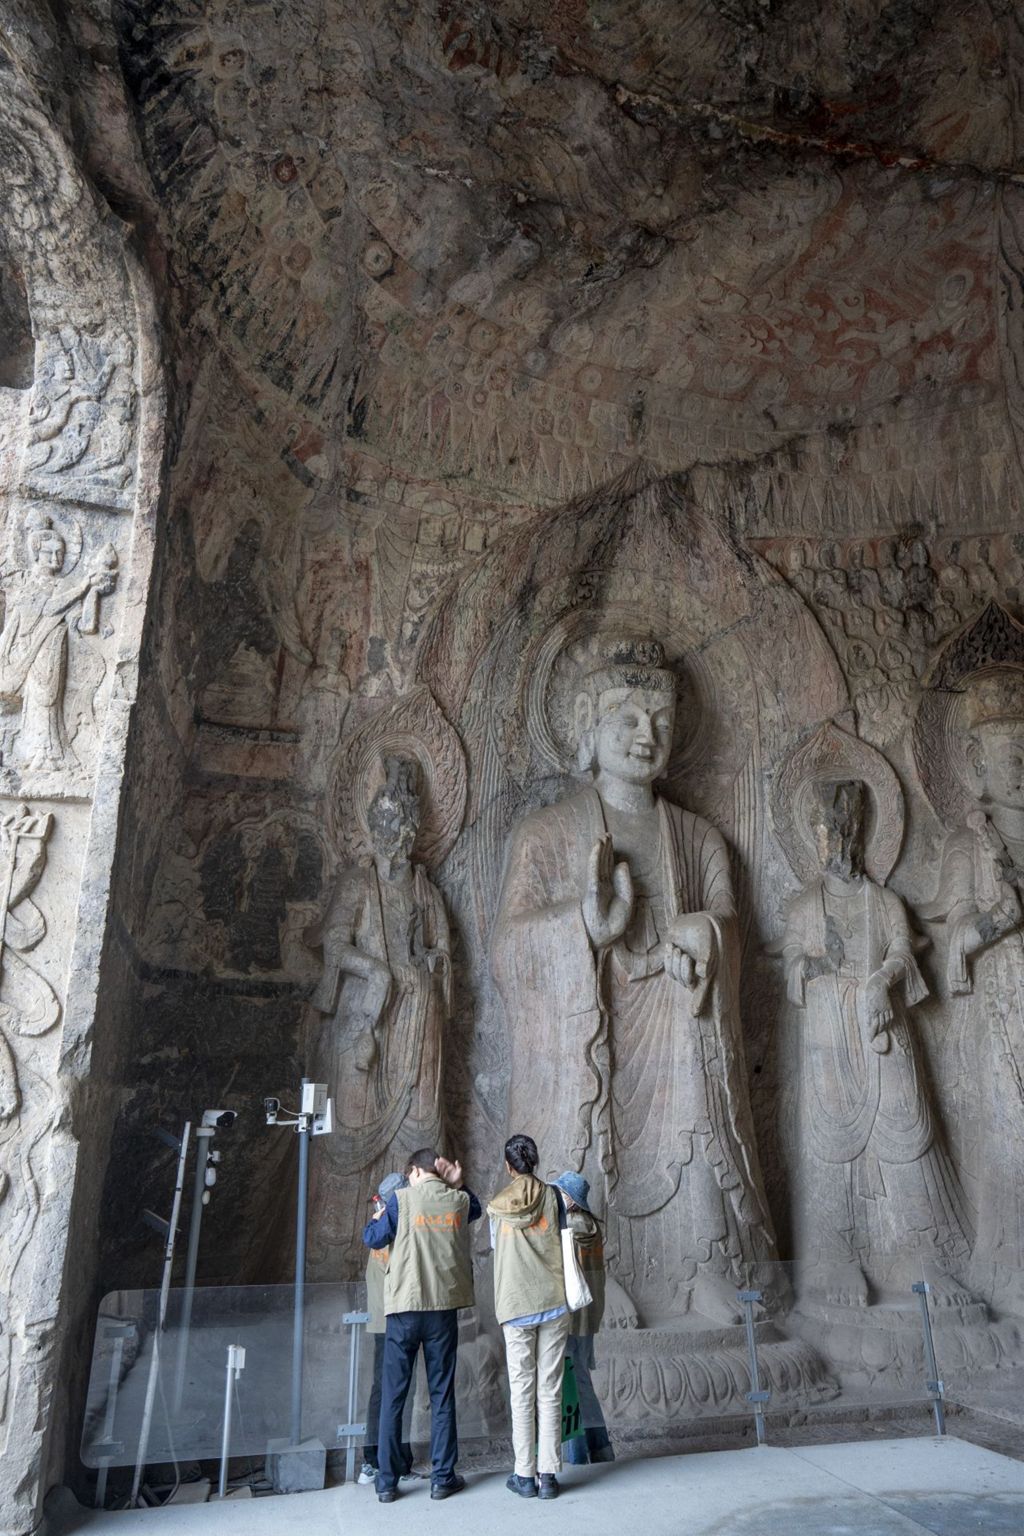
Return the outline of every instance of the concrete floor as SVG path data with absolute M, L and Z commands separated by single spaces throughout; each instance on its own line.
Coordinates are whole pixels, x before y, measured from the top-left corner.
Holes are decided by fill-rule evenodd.
M 466 1492 L 447 1502 L 431 1502 L 427 1482 L 418 1482 L 392 1506 L 379 1506 L 372 1489 L 348 1486 L 315 1493 L 153 1510 L 98 1514 L 67 1507 L 47 1525 L 48 1536 L 334 1536 L 395 1531 L 404 1536 L 447 1536 L 471 1526 L 492 1536 L 520 1536 L 534 1522 L 551 1532 L 585 1530 L 588 1536 L 612 1536 L 642 1528 L 645 1536 L 888 1536 L 1021 1536 L 1024 1531 L 1024 1463 L 949 1436 L 784 1448 L 772 1447 L 689 1455 L 565 1470 L 562 1496 L 557 1502 L 521 1501 L 505 1490 L 500 1474 L 471 1474 Z

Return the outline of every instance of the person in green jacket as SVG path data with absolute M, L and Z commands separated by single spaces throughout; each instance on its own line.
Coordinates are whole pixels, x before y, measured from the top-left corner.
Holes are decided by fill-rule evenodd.
M 605 1258 L 601 1226 L 589 1208 L 590 1185 L 580 1173 L 568 1170 L 553 1181 L 563 1196 L 568 1224 L 573 1233 L 577 1258 L 592 1295 L 591 1305 L 571 1314 L 566 1352 L 573 1365 L 579 1396 L 581 1417 L 586 1439 L 575 1438 L 566 1443 L 565 1459 L 572 1464 L 611 1461 L 615 1459 L 602 1408 L 593 1386 L 591 1373 L 595 1365 L 594 1338 L 603 1320 L 605 1301 Z
M 513 1178 L 488 1204 L 494 1254 L 495 1311 L 504 1334 L 510 1391 L 515 1466 L 505 1485 L 519 1496 L 552 1499 L 559 1495 L 557 1473 L 560 1469 L 562 1374 L 569 1320 L 565 1292 L 560 1230 L 565 1218 L 557 1190 L 536 1177 L 539 1156 L 534 1140 L 521 1132 L 508 1139 L 504 1151 L 507 1171 Z

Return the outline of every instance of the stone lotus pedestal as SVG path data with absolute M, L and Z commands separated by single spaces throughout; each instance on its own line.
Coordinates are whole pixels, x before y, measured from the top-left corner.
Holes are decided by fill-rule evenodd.
M 715 1325 L 695 1315 L 659 1327 L 604 1330 L 598 1338 L 595 1383 L 611 1427 L 750 1414 L 745 1394 L 752 1390 L 745 1327 Z M 754 1323 L 761 1385 L 771 1391 L 771 1407 L 794 1410 L 833 1399 L 840 1390 L 822 1356 L 807 1340 L 787 1336 L 774 1320 L 766 1319 Z

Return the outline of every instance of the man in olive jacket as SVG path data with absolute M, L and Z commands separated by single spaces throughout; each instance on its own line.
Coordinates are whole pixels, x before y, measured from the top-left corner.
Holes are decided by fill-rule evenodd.
M 370 1249 L 390 1248 L 385 1280 L 385 1334 L 376 1487 L 380 1503 L 396 1500 L 398 1480 L 404 1468 L 401 1446 L 402 1416 L 419 1349 L 423 1349 L 431 1409 L 432 1498 L 444 1499 L 466 1486 L 455 1470 L 457 1455 L 455 1384 L 459 1310 L 475 1304 L 468 1224 L 480 1218 L 481 1208 L 476 1196 L 462 1187 L 462 1167 L 441 1157 L 431 1148 L 414 1153 L 407 1168 L 408 1187 L 391 1193 L 381 1212 L 364 1228 L 363 1241 Z

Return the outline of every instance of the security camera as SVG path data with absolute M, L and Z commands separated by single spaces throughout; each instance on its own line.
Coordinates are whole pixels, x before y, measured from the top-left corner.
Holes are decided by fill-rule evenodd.
M 203 1111 L 202 1122 L 202 1127 L 218 1130 L 226 1129 L 232 1126 L 237 1118 L 237 1111 L 217 1109 L 211 1109 Z
M 275 1097 L 266 1097 L 263 1102 L 267 1124 L 275 1124 L 281 1107 L 280 1099 Z

